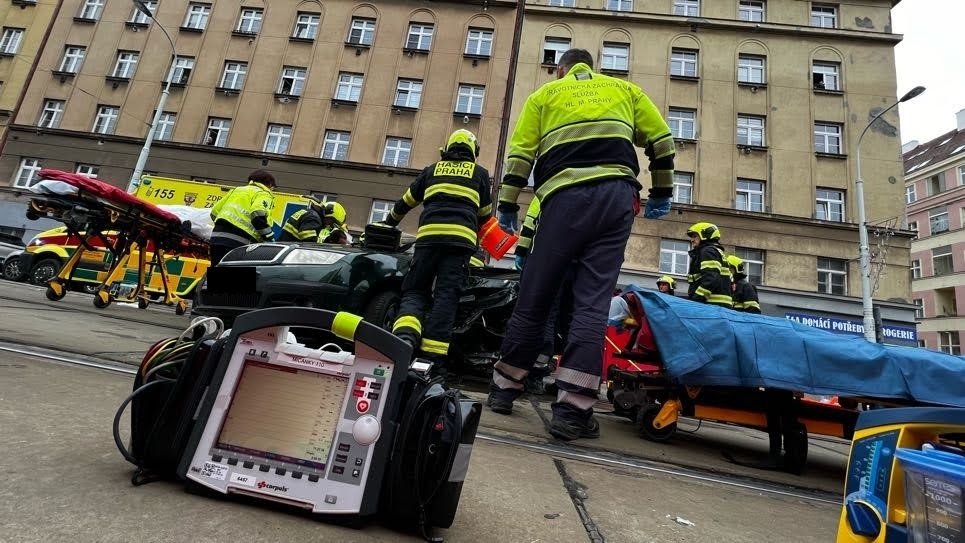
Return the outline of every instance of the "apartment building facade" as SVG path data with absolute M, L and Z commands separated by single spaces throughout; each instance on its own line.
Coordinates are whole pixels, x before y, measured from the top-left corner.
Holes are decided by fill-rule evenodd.
M 856 336 L 862 331 L 855 199 L 853 195 L 854 150 L 859 134 L 871 118 L 897 100 L 893 48 L 901 40 L 890 29 L 891 0 L 822 3 L 799 0 L 529 0 L 526 5 L 511 117 L 514 121 L 527 95 L 551 78 L 560 53 L 573 46 L 589 50 L 596 58 L 596 70 L 640 84 L 667 118 L 677 142 L 675 211 L 657 222 L 638 218 L 627 251 L 623 282 L 637 281 L 651 286 L 656 277 L 667 272 L 683 280 L 687 270 L 687 226 L 703 220 L 720 226 L 725 246 L 748 262 L 751 281 L 758 284 L 765 312 Z M 902 171 L 897 114 L 889 113 L 871 129 L 861 145 L 868 222 L 890 225 L 886 243 L 875 249 L 876 303 L 881 309 L 887 341 L 913 345 L 915 336 L 907 271 L 911 234 L 898 228 L 904 213 L 901 201 Z
M 353 228 L 382 219 L 419 170 L 437 158 L 449 134 L 458 127 L 473 130 L 483 143 L 480 163 L 494 169 L 515 26 L 515 2 L 494 0 L 439 2 L 260 1 L 235 0 L 146 2 L 158 22 L 137 11 L 129 0 L 66 0 L 51 27 L 50 43 L 43 51 L 0 158 L 0 183 L 9 182 L 0 197 L 21 204 L 40 167 L 50 167 L 93 175 L 126 186 L 154 114 L 162 83 L 172 78 L 171 90 L 145 171 L 165 176 L 225 183 L 242 183 L 251 170 L 262 167 L 276 174 L 282 190 L 336 199 L 346 206 Z M 175 55 L 163 31 L 172 37 Z
M 908 228 L 919 233 L 911 246 L 911 274 L 913 303 L 918 307 L 918 341 L 921 346 L 957 355 L 961 354 L 961 338 L 965 331 L 965 317 L 961 316 L 961 311 L 965 310 L 965 110 L 958 111 L 956 129 L 923 144 L 911 142 L 904 148 L 905 182 Z

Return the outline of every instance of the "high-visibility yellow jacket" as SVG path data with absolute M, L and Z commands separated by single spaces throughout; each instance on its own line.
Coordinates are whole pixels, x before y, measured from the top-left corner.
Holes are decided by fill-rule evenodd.
M 541 209 L 539 198 L 534 196 L 530 203 L 520 232 L 519 237 L 515 251 L 515 255 L 524 257 L 528 255 L 532 248 L 533 238 Z
M 536 196 L 545 204 L 546 199 L 558 191 L 575 184 L 615 178 L 636 179 L 640 169 L 634 145 L 643 147 L 649 160 L 652 180 L 651 197 L 671 197 L 673 189 L 673 160 L 675 153 L 674 142 L 669 127 L 649 97 L 635 84 L 616 78 L 596 73 L 585 63 L 578 63 L 562 78 L 545 84 L 528 97 L 519 116 L 511 139 L 499 196 L 499 210 L 518 211 L 517 197 L 533 172 Z
M 321 216 L 316 210 L 310 207 L 308 208 L 299 210 L 292 214 L 284 225 L 278 241 L 291 241 L 314 242 L 318 240 L 320 231 L 323 227 L 323 222 Z
M 269 215 L 273 206 L 274 197 L 270 189 L 264 185 L 250 180 L 247 185 L 233 189 L 211 209 L 211 217 L 215 224 L 212 238 L 221 237 L 234 238 L 247 243 L 272 240 L 272 232 Z

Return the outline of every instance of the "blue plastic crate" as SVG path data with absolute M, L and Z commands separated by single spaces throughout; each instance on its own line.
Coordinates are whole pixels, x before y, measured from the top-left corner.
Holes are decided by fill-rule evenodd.
M 965 543 L 965 535 L 963 531 L 962 498 L 965 485 L 965 456 L 936 450 L 897 449 L 896 455 L 905 474 L 905 494 L 907 514 L 908 543 Z

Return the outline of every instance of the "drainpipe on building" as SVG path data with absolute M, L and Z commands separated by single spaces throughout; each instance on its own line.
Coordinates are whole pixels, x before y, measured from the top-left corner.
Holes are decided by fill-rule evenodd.
M 498 202 L 498 190 L 502 177 L 505 160 L 503 156 L 506 150 L 506 143 L 509 132 L 509 124 L 514 93 L 514 84 L 518 61 L 525 7 L 525 0 L 518 0 L 516 9 L 517 11 L 515 21 L 513 42 L 510 59 L 510 64 L 506 88 L 496 159 L 494 171 L 494 181 L 491 188 L 493 202 Z
M 46 28 L 44 36 L 35 54 L 19 97 L 10 115 L 10 119 L 0 141 L 0 155 L 2 155 L 4 150 L 11 127 L 14 123 L 24 100 L 28 89 L 32 80 L 42 54 L 46 48 L 48 40 L 63 4 L 63 0 L 58 0 L 57 4 Z

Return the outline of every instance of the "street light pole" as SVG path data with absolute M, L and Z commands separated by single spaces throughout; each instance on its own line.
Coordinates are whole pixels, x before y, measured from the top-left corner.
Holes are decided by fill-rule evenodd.
M 177 57 L 175 45 L 170 35 L 156 19 L 146 4 L 141 0 L 133 0 L 136 9 L 154 21 L 170 43 L 173 57 L 165 85 L 160 96 L 150 128 L 139 155 L 126 191 L 133 194 L 139 185 L 141 176 L 150 152 L 166 101 L 170 93 L 170 87 L 173 77 Z
M 856 174 L 855 187 L 858 213 L 859 243 L 859 262 L 861 273 L 861 282 L 864 336 L 868 341 L 876 342 L 871 283 L 870 258 L 868 231 L 866 220 L 863 181 L 861 170 L 861 144 L 865 135 L 873 124 L 886 113 L 901 103 L 910 100 L 925 91 L 925 87 L 917 86 L 903 96 L 893 104 L 875 116 L 862 131 L 858 140 L 856 152 Z

